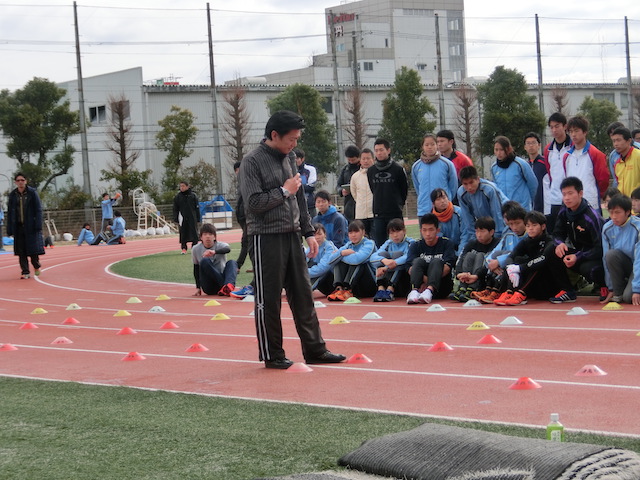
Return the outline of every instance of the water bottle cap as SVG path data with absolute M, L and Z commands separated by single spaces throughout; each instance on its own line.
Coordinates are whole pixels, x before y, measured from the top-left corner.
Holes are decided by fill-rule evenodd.
M 559 420 L 559 414 L 557 413 L 552 413 L 550 416 L 550 420 L 553 422 L 558 422 Z

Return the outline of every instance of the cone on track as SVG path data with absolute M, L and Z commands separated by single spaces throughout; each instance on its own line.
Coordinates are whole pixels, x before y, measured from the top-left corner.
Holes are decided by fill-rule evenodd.
M 341 316 L 336 316 L 334 319 L 329 322 L 329 324 L 333 325 L 338 324 L 345 324 L 350 323 L 345 317 Z
M 431 346 L 428 350 L 428 351 L 432 352 L 436 352 L 451 351 L 454 349 L 446 343 L 444 342 L 437 342 Z
M 121 359 L 123 360 L 121 361 L 129 361 L 146 360 L 146 357 L 145 357 L 141 355 L 137 352 L 131 352 Z
M 156 296 L 156 300 L 161 301 L 165 300 L 169 300 L 172 298 L 164 294 L 162 294 L 157 297 Z
M 572 307 L 566 314 L 571 316 L 574 315 L 586 315 L 589 313 L 581 307 Z
M 476 343 L 481 344 L 497 344 L 502 343 L 502 341 L 493 335 L 485 335 Z
M 503 325 L 521 325 L 524 323 L 516 317 L 514 316 L 509 316 L 504 319 L 500 324 Z
M 305 364 L 300 362 L 296 362 L 287 369 L 286 368 L 286 373 L 308 373 L 313 371 L 312 368 Z
M 40 307 L 36 307 L 31 313 L 32 314 L 44 314 L 48 313 L 46 310 Z
M 211 318 L 211 320 L 227 320 L 231 318 L 227 315 L 223 313 L 218 313 Z
M 133 329 L 129 327 L 123 327 L 118 333 L 117 331 L 117 335 L 122 335 L 135 334 L 138 332 Z
M 604 371 L 596 365 L 584 365 L 574 376 L 603 376 L 608 374 Z
M 474 299 L 471 299 L 469 300 L 463 304 L 463 307 L 478 307 L 482 306 L 482 303 Z
M 619 303 L 615 302 L 609 302 L 601 309 L 604 310 L 612 311 L 616 310 L 621 310 L 624 308 Z
M 382 319 L 383 317 L 375 312 L 369 312 L 363 316 L 362 319 Z
M 315 301 L 314 302 L 314 307 L 317 308 L 323 308 L 327 306 L 322 302 L 318 300 L 317 300 Z
M 81 323 L 76 319 L 73 317 L 68 317 L 61 323 L 64 325 L 73 325 Z
M 119 310 L 112 316 L 116 317 L 131 316 L 131 315 L 132 314 L 125 310 Z
M 38 326 L 30 322 L 28 322 L 23 324 L 18 328 L 21 329 L 35 329 L 39 328 Z
M 479 330 L 485 330 L 490 329 L 490 327 L 480 321 L 476 321 L 467 327 L 467 330 L 472 330 L 470 331 Z
M 66 308 L 66 310 L 79 310 L 82 308 L 76 303 L 70 303 Z
M 142 303 L 142 301 L 137 297 L 130 297 L 125 303 L 131 304 L 135 304 Z
M 0 345 L 0 351 L 13 351 L 18 350 L 18 348 L 11 344 L 7 343 L 8 344 L 4 344 Z
M 516 390 L 527 390 L 538 389 L 542 387 L 536 382 L 528 377 L 520 377 L 517 381 L 510 386 L 509 389 Z
M 151 313 L 155 313 L 164 312 L 167 311 L 163 308 L 159 306 L 153 306 L 149 311 Z
M 255 301 L 255 296 L 253 295 L 247 295 L 240 301 L 247 303 L 247 302 L 254 303 Z
M 357 353 L 349 357 L 346 361 L 346 363 L 355 364 L 373 363 L 371 359 L 365 355 L 361 353 Z
M 432 304 L 431 306 L 427 308 L 427 312 L 437 312 L 446 311 L 446 309 L 439 304 Z
M 363 303 L 358 298 L 354 297 L 351 297 L 344 301 L 344 304 L 354 304 Z
M 160 329 L 175 329 L 179 328 L 179 326 L 173 322 L 169 321 L 167 322 L 165 322 L 161 327 L 160 325 Z
M 221 304 L 221 303 L 214 299 L 208 301 L 203 305 L 207 307 L 212 306 L 220 306 Z
M 67 344 L 72 344 L 73 342 L 69 339 L 66 337 L 58 337 L 53 341 L 50 343 L 56 345 Z
M 208 348 L 203 345 L 199 343 L 195 343 L 186 349 L 186 352 L 200 352 L 209 351 L 209 348 Z

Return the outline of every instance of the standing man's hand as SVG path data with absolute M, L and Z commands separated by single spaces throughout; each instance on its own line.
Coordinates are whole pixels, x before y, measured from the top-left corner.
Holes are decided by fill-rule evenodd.
M 314 257 L 318 254 L 319 246 L 314 236 L 306 237 L 306 241 L 309 248 L 309 252 L 307 256 L 310 258 Z
M 291 195 L 295 195 L 298 190 L 301 186 L 302 185 L 302 181 L 298 172 L 294 177 L 288 178 L 283 185 L 283 186 Z

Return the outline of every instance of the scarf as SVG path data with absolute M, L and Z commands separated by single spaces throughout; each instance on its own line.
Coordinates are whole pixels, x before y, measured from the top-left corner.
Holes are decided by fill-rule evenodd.
M 452 202 L 449 202 L 448 206 L 441 212 L 437 212 L 434 207 L 432 210 L 432 213 L 435 214 L 438 219 L 440 223 L 446 223 L 450 221 L 453 215 L 454 211 L 454 206 Z
M 584 214 L 584 213 L 590 206 L 588 202 L 583 198 L 581 203 L 575 212 L 568 208 L 566 210 L 567 219 L 569 222 L 573 222 L 579 217 Z
M 440 155 L 437 151 L 435 155 L 431 156 L 426 155 L 423 151 L 420 158 L 423 162 L 428 164 L 433 162 L 439 158 L 441 156 Z
M 503 161 L 497 160 L 497 163 L 496 161 L 498 167 L 506 169 L 507 168 L 515 161 L 515 154 L 509 154 Z

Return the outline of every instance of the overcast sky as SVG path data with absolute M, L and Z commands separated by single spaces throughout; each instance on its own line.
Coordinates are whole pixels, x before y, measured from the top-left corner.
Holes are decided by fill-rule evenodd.
M 488 76 L 498 64 L 524 72 L 529 83 L 537 81 L 534 15 L 539 14 L 542 42 L 544 82 L 614 82 L 626 75 L 623 16 L 629 19 L 632 75 L 640 77 L 640 2 L 624 1 L 624 10 L 601 0 L 516 2 L 512 0 L 467 0 L 465 4 L 468 69 L 469 76 Z M 83 74 L 87 77 L 138 66 L 143 67 L 144 81 L 174 76 L 182 84 L 209 84 L 206 6 L 205 0 L 79 0 L 78 8 Z M 326 53 L 324 9 L 344 2 L 333 0 L 238 0 L 234 2 L 211 2 L 216 80 L 218 84 L 238 76 L 252 76 L 308 66 L 313 54 Z M 36 75 L 56 82 L 74 79 L 76 74 L 72 1 L 0 1 L 0 89 L 18 89 Z

